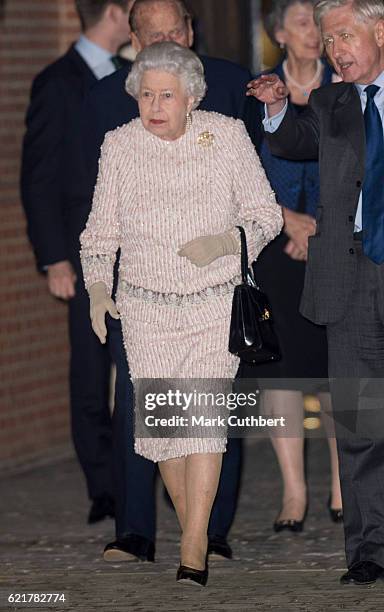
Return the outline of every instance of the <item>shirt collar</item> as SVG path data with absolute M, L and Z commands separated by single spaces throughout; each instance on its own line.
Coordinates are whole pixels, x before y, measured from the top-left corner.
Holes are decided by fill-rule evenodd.
M 376 79 L 372 84 L 376 85 L 381 88 L 380 89 L 384 88 L 384 70 Z M 366 85 L 358 84 L 356 83 L 355 85 L 357 89 L 360 96 L 364 93 L 364 89 L 368 86 Z
M 92 71 L 98 66 L 104 62 L 110 59 L 113 55 L 112 53 L 104 49 L 98 45 L 89 40 L 85 35 L 81 35 L 79 39 L 75 45 L 75 48 L 86 62 Z

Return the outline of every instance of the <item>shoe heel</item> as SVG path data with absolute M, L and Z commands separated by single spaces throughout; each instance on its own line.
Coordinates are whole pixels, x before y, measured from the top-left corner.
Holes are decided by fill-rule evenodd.
M 176 577 L 176 581 L 180 583 L 197 586 L 204 587 L 206 586 L 208 579 L 208 564 L 206 564 L 205 570 L 199 570 L 182 565 L 180 565 L 177 571 Z
M 336 509 L 331 507 L 331 504 L 332 496 L 330 493 L 327 503 L 327 508 L 332 522 L 337 523 L 342 523 L 343 521 L 343 512 L 342 508 L 340 508 Z

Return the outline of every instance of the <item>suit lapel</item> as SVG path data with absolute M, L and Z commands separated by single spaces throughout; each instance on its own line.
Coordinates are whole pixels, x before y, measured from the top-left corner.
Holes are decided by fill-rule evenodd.
M 365 168 L 365 134 L 364 119 L 361 107 L 360 99 L 355 87 L 353 84 L 344 84 L 345 86 L 336 101 L 334 109 L 334 113 L 335 123 L 334 128 L 335 132 L 334 136 L 336 136 L 341 132 L 349 142 L 363 171 Z

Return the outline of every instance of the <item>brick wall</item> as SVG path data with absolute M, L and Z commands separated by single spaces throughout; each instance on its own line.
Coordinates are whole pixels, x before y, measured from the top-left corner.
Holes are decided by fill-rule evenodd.
M 0 121 L 0 265 L 0 470 L 67 452 L 69 448 L 68 387 L 68 347 L 65 305 L 53 299 L 48 293 L 44 279 L 36 272 L 33 255 L 26 238 L 24 215 L 20 204 L 18 184 L 21 144 L 24 128 L 24 118 L 32 79 L 37 72 L 60 55 L 77 36 L 78 26 L 72 0 L 0 0 Z

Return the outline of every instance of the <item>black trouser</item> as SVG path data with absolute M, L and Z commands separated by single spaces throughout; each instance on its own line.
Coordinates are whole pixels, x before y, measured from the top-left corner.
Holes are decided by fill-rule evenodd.
M 361 560 L 371 560 L 384 568 L 384 347 L 384 315 L 383 310 L 384 266 L 378 266 L 363 255 L 361 242 L 355 241 L 355 246 L 358 268 L 355 286 L 347 312 L 341 321 L 327 326 L 332 399 L 338 443 L 346 544 L 346 554 L 348 567 Z
M 77 274 L 76 295 L 69 303 L 70 367 L 70 391 L 72 436 L 77 455 L 85 475 L 90 499 L 94 499 L 105 494 L 113 495 L 112 468 L 112 426 L 109 405 L 110 357 L 107 347 L 102 345 L 92 330 L 89 313 L 89 298 L 84 286 L 79 258 L 72 257 L 72 264 Z

